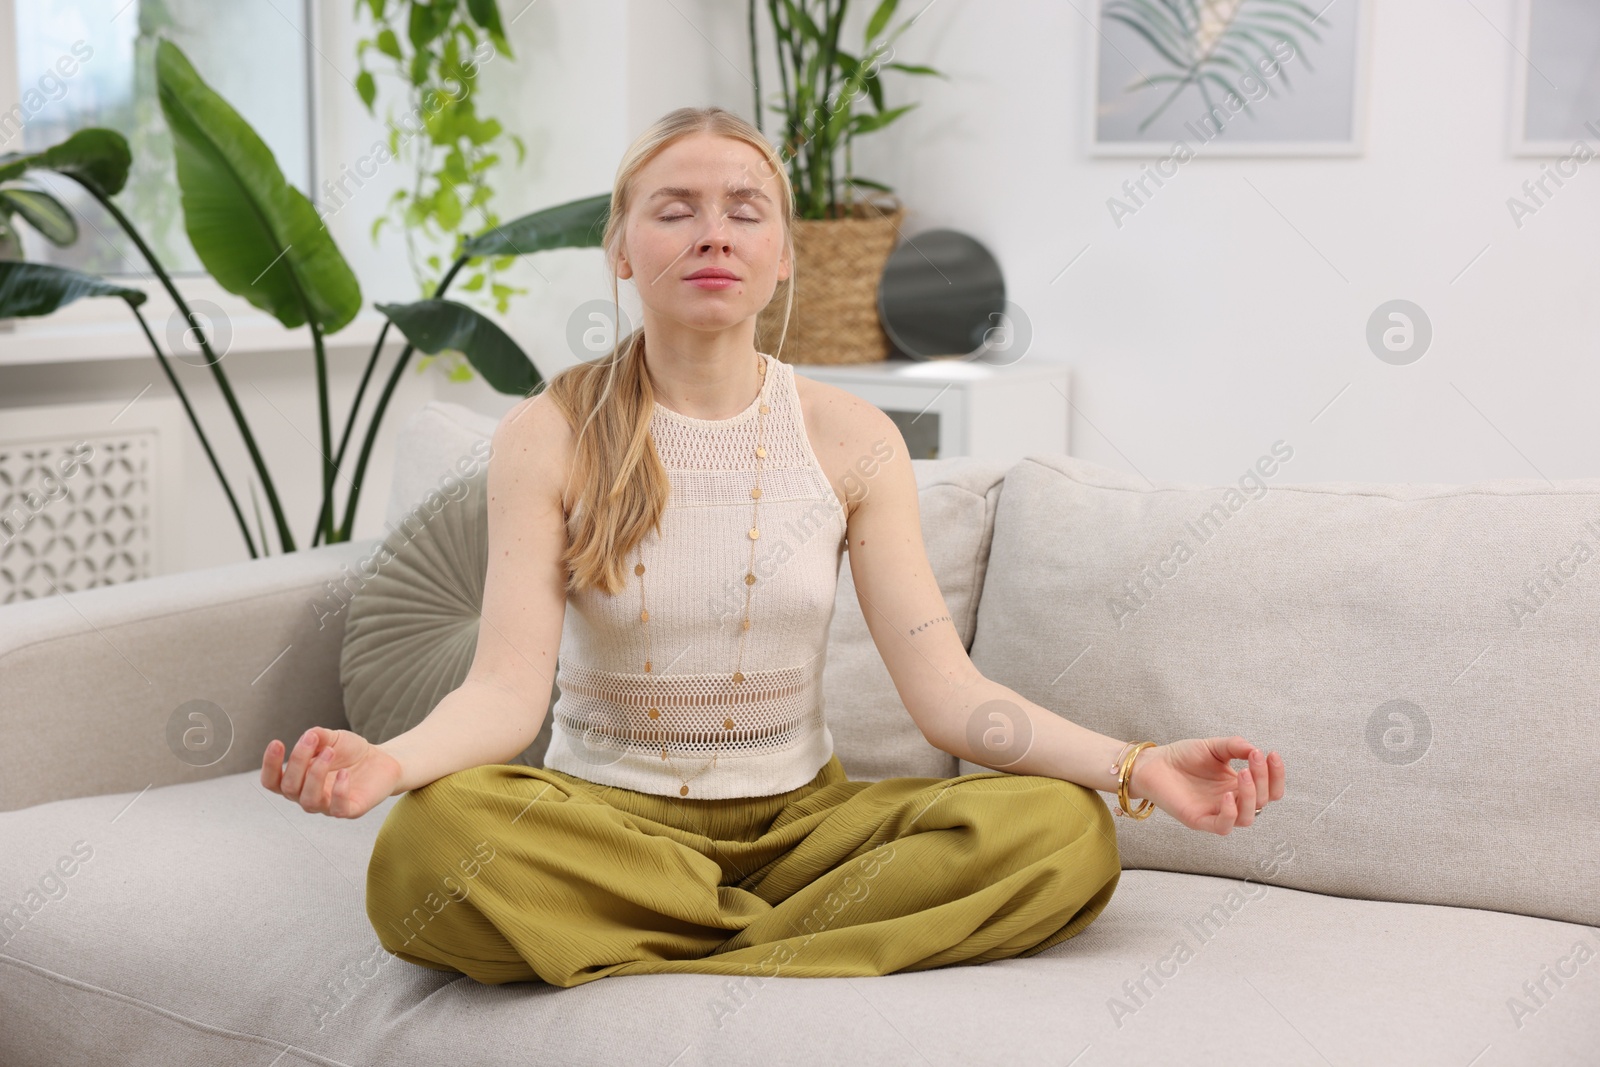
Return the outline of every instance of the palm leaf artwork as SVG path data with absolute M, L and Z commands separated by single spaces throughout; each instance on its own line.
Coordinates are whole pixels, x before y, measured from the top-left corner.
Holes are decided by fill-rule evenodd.
M 1112 0 L 1103 8 L 1103 17 L 1124 24 L 1155 51 L 1172 70 L 1143 77 L 1128 86 L 1127 93 L 1162 83 L 1172 83 L 1172 91 L 1137 127 L 1141 133 L 1186 89 L 1194 85 L 1208 109 L 1214 108 L 1210 90 L 1219 89 L 1224 97 L 1237 94 L 1236 81 L 1245 74 L 1256 78 L 1273 94 L 1272 78 L 1262 77 L 1261 60 L 1280 70 L 1286 88 L 1291 82 L 1272 46 L 1286 41 L 1302 56 L 1306 48 L 1295 35 L 1302 34 L 1317 42 L 1321 40 L 1314 27 L 1319 14 L 1299 0 Z M 1246 99 L 1243 110 L 1250 113 L 1250 103 Z M 1316 69 L 1306 60 L 1307 70 Z

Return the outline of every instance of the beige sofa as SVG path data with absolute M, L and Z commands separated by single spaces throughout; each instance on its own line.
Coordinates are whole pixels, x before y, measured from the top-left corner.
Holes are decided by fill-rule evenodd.
M 979 669 L 1029 698 L 1116 737 L 1164 739 L 1237 733 L 1286 757 L 1289 793 L 1253 827 L 1222 837 L 1189 831 L 1165 815 L 1117 822 L 1124 873 L 1108 910 L 1083 934 L 1033 958 L 867 979 L 624 976 L 565 990 L 530 982 L 493 987 L 401 962 L 380 949 L 363 910 L 366 858 L 391 800 L 357 821 L 308 814 L 258 785 L 262 748 L 315 724 L 342 727 L 341 614 L 324 609 L 377 539 L 0 608 L 0 1065 L 607 1064 L 1440 1064 L 1600 1064 L 1600 804 L 1595 787 L 1600 721 L 1600 565 L 1578 546 L 1600 544 L 1600 480 L 1423 486 L 1295 482 L 1293 448 L 1276 441 L 1229 486 L 1161 485 L 1061 455 L 1032 456 L 1008 470 L 972 458 L 917 462 L 923 529 L 942 590 Z M 860 616 L 845 558 L 828 656 L 827 697 L 835 747 L 852 778 L 978 771 L 927 745 L 905 715 Z M 404 424 L 388 519 L 451 486 L 451 464 L 491 432 L 494 420 L 436 401 Z

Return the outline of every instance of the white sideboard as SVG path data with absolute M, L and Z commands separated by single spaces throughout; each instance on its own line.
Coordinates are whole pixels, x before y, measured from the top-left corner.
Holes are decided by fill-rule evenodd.
M 1032 453 L 1067 453 L 1069 446 L 1069 370 L 1066 364 L 1029 360 L 1005 366 L 955 359 L 919 361 L 905 358 L 847 365 L 793 364 L 796 373 L 843 388 L 887 412 L 899 427 L 913 458 L 924 459 L 975 456 L 1009 465 Z

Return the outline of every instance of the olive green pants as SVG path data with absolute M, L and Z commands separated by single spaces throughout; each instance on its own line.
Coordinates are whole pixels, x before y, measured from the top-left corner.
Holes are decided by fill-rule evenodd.
M 434 969 L 461 972 L 485 984 L 537 980 L 567 988 L 609 975 L 680 972 L 771 977 L 871 976 L 1032 955 L 1080 933 L 1109 903 L 1122 871 L 1112 816 L 1098 791 L 1056 778 L 993 773 L 849 781 L 835 755 L 807 785 L 773 796 L 698 800 L 605 786 L 553 770 L 516 765 L 487 765 L 451 774 L 401 796 L 386 815 L 369 862 L 367 912 L 382 947 L 404 960 Z

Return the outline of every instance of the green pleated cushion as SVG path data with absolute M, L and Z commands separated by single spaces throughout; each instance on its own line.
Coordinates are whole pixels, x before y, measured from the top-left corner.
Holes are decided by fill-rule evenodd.
M 418 724 L 465 679 L 475 653 L 487 563 L 487 465 L 481 465 L 474 475 L 448 478 L 447 491 L 434 490 L 395 526 L 358 577 L 364 579 L 350 601 L 339 666 L 349 728 L 373 743 L 385 742 Z M 549 742 L 551 716 L 547 713 L 539 735 L 527 749 L 509 762 L 541 767 Z M 559 695 L 552 684 L 551 702 Z

